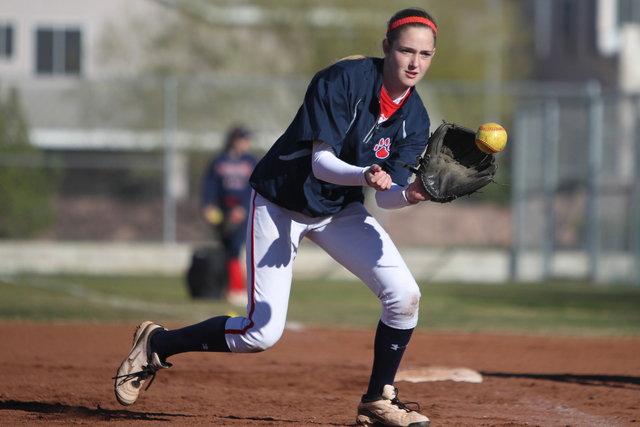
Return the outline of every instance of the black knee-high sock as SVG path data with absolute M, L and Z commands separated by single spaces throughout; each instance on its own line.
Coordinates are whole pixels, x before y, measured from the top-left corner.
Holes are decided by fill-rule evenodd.
M 410 340 L 413 329 L 405 330 L 394 329 L 386 325 L 380 321 L 376 333 L 374 347 L 374 361 L 370 380 L 367 392 L 363 397 L 363 401 L 377 400 L 381 395 L 383 387 L 388 384 L 392 385 L 394 380 L 405 350 Z
M 231 352 L 225 340 L 225 325 L 230 316 L 219 316 L 207 320 L 197 324 L 174 330 L 165 331 L 152 336 L 151 341 L 151 347 L 158 355 L 161 361 L 165 362 L 167 357 L 180 353 L 201 351 L 218 352 Z

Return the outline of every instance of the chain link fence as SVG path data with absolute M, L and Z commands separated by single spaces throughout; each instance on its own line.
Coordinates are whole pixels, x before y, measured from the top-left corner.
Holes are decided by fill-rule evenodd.
M 577 276 L 565 269 L 578 268 L 592 281 L 610 280 L 639 283 L 639 186 L 638 95 L 604 91 L 595 83 L 581 84 L 501 83 L 433 81 L 426 79 L 417 88 L 430 114 L 433 130 L 443 119 L 473 128 L 487 121 L 500 122 L 509 131 L 508 149 L 498 155 L 499 182 L 511 185 L 507 188 L 490 185 L 481 197 L 460 200 L 441 208 L 429 203 L 407 212 L 375 212 L 400 244 L 461 245 L 500 248 L 511 252 L 510 274 L 517 280 L 543 280 Z M 199 213 L 201 180 L 210 159 L 222 146 L 226 130 L 235 123 L 246 123 L 253 129 L 255 154 L 264 153 L 286 128 L 298 110 L 310 77 L 215 75 L 120 79 L 90 81 L 72 79 L 0 80 L 0 97 L 6 98 L 11 88 L 17 88 L 31 142 L 39 151 L 3 150 L 0 154 L 0 168 L 52 170 L 51 180 L 56 186 L 55 200 L 56 220 L 29 236 L 33 239 L 95 241 L 195 242 L 209 239 L 211 232 Z M 446 236 L 432 226 L 426 239 L 414 229 L 401 228 L 437 216 L 436 210 L 461 212 Z M 21 180 L 16 180 L 14 191 L 20 193 Z M 479 224 L 473 221 L 480 215 L 487 215 Z M 20 239 L 28 236 L 0 236 Z
M 638 282 L 640 228 L 639 193 L 640 140 L 637 133 L 640 114 L 640 97 L 636 94 L 625 94 L 618 92 L 603 92 L 597 82 L 590 82 L 582 88 L 575 88 L 571 91 L 547 91 L 540 99 L 520 104 L 513 122 L 515 132 L 512 161 L 512 213 L 513 217 L 512 274 L 517 277 L 530 277 L 545 280 L 571 274 L 562 269 L 559 257 L 573 254 L 572 268 L 582 265 L 591 281 L 623 281 Z M 523 267 L 527 258 L 533 269 L 527 272 Z

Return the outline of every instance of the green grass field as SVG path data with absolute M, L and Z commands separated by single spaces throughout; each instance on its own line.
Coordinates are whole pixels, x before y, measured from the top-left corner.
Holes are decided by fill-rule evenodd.
M 445 284 L 421 283 L 422 296 L 419 329 L 445 331 L 579 335 L 616 336 L 640 336 L 640 287 L 606 286 L 575 282 L 554 282 L 541 284 L 525 284 L 489 285 L 451 283 Z M 222 314 L 244 314 L 244 310 L 232 306 L 223 301 L 190 300 L 182 277 L 110 277 L 21 275 L 0 277 L 0 321 L 69 322 L 104 322 L 133 323 L 148 319 L 171 325 L 188 324 Z M 374 328 L 380 315 L 379 301 L 362 283 L 354 281 L 328 281 L 296 280 L 293 285 L 288 318 L 290 322 L 312 327 Z

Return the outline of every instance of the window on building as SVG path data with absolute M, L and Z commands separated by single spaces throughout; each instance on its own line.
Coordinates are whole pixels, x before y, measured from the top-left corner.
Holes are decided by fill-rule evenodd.
M 11 58 L 13 55 L 13 35 L 14 31 L 12 26 L 8 24 L 0 24 L 0 58 Z
M 577 50 L 578 38 L 578 22 L 579 14 L 578 9 L 581 5 L 575 0 L 564 0 L 561 11 L 562 15 L 562 24 L 564 51 L 566 53 L 574 54 Z
M 619 15 L 621 23 L 631 22 L 640 23 L 640 3 L 636 0 L 620 0 L 619 5 Z
M 81 71 L 82 54 L 81 47 L 81 34 L 80 30 L 72 29 L 59 29 L 41 28 L 37 30 L 36 41 L 37 46 L 36 67 L 37 74 L 61 74 L 80 75 Z

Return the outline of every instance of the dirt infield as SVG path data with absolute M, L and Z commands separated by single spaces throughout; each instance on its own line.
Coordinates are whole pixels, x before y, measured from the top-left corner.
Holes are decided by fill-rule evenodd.
M 365 389 L 371 363 L 374 331 L 287 330 L 279 343 L 266 353 L 248 355 L 190 353 L 171 357 L 174 367 L 160 373 L 148 391 L 143 391 L 137 403 L 130 407 L 120 406 L 115 400 L 111 378 L 128 350 L 135 325 L 0 323 L 0 426 L 47 425 L 176 426 L 222 425 L 235 426 L 355 426 L 355 409 Z M 483 383 L 445 381 L 416 383 L 396 382 L 401 401 L 418 401 L 435 426 L 640 426 L 640 339 L 608 339 L 520 336 L 416 332 L 400 369 L 430 366 L 471 368 L 483 374 Z

